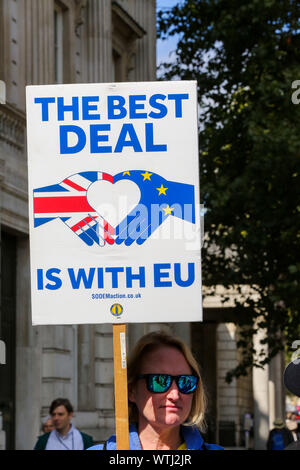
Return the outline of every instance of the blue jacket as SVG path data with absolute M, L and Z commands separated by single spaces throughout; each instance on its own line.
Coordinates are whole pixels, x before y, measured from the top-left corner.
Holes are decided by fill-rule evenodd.
M 214 444 L 209 444 L 205 443 L 198 429 L 194 426 L 181 426 L 181 430 L 182 436 L 186 444 L 188 450 L 224 450 L 221 446 Z M 129 442 L 130 450 L 142 450 L 141 444 L 139 438 L 136 426 L 134 425 L 130 425 L 129 432 Z M 107 440 L 106 445 L 106 450 L 116 450 L 116 436 L 114 435 Z M 103 450 L 103 444 L 99 444 L 91 447 L 87 450 Z M 203 449 L 203 444 L 206 447 Z

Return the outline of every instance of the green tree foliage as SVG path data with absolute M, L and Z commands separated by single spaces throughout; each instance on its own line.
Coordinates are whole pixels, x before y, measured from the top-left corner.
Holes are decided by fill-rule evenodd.
M 300 9 L 297 0 L 184 0 L 172 9 L 158 13 L 158 34 L 161 40 L 173 35 L 179 36 L 175 61 L 163 65 L 163 79 L 198 80 L 199 111 L 199 131 L 201 198 L 208 209 L 205 218 L 205 229 L 208 236 L 203 251 L 203 282 L 213 292 L 216 285 L 233 286 L 250 286 L 257 294 L 256 298 L 247 294 L 236 302 L 236 311 L 242 332 L 238 345 L 242 352 L 240 365 L 227 374 L 227 379 L 246 374 L 249 366 L 263 367 L 284 345 L 300 339 L 299 290 L 299 211 L 300 104 L 292 104 L 292 95 L 298 91 L 292 88 L 292 83 L 300 78 Z M 268 353 L 254 356 L 252 337 L 258 328 L 266 328 L 267 334 L 264 342 Z

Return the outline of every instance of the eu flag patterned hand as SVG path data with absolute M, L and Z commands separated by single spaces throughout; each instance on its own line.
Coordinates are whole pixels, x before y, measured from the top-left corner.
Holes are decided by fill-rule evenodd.
M 167 180 L 156 173 L 152 173 L 144 170 L 130 170 L 119 173 L 114 176 L 114 183 L 121 180 L 130 180 L 137 184 L 141 193 L 141 197 L 139 202 L 135 208 L 124 218 L 116 228 L 116 236 L 115 243 L 120 244 L 124 242 L 126 246 L 130 246 L 134 241 L 141 246 L 166 219 L 170 215 L 195 223 L 194 186 Z

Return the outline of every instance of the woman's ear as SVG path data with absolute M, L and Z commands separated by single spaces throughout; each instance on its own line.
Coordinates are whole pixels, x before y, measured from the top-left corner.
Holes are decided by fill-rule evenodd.
M 130 384 L 128 387 L 128 398 L 130 402 L 135 403 L 136 399 L 135 386 L 134 384 Z

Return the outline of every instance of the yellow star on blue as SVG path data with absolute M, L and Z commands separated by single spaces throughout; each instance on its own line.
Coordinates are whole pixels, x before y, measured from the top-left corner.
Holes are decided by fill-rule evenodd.
M 166 191 L 168 188 L 163 187 L 163 183 L 160 188 L 155 188 L 157 189 L 159 193 L 157 194 L 159 195 L 163 194 L 166 195 Z
M 171 208 L 168 204 L 166 208 L 163 208 L 163 209 L 165 212 L 165 216 L 168 215 L 172 215 L 172 211 L 175 209 Z
M 124 171 L 123 173 L 123 177 L 125 175 L 129 175 L 130 177 L 130 172 L 128 171 Z
M 153 173 L 149 173 L 147 170 L 145 173 L 141 173 L 142 176 L 144 176 L 143 182 L 144 181 L 148 179 L 150 181 L 151 181 L 150 177 L 152 174 Z

